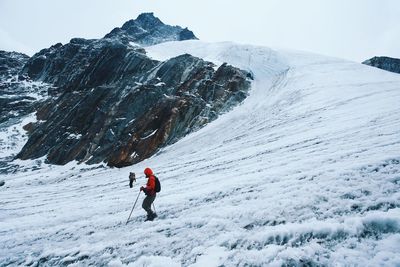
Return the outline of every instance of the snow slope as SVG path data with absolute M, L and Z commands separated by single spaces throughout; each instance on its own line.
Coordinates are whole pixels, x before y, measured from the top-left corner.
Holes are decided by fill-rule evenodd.
M 10 174 L 2 177 L 7 184 L 0 188 L 0 265 L 56 265 L 163 266 L 283 266 L 309 265 L 348 266 L 400 266 L 400 76 L 356 63 L 307 53 L 290 51 L 276 51 L 263 47 L 225 43 L 210 44 L 196 41 L 166 43 L 147 48 L 149 55 L 157 59 L 164 59 L 186 53 L 210 60 L 218 64 L 225 62 L 252 72 L 255 78 L 250 95 L 241 105 L 200 130 L 164 149 L 156 156 L 132 167 L 121 169 L 108 169 L 102 166 L 87 166 L 71 164 L 62 167 L 42 165 L 40 170 Z M 144 211 L 137 205 L 129 225 L 124 225 L 140 186 L 146 179 L 140 178 L 132 191 L 128 186 L 128 172 L 134 171 L 140 174 L 146 166 L 152 167 L 162 182 L 162 190 L 155 203 L 159 218 L 152 222 L 144 222 Z M 31 162 L 18 162 L 28 166 Z

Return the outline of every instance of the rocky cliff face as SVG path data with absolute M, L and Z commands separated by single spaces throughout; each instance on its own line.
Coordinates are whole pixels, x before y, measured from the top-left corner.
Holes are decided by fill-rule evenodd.
M 152 45 L 164 42 L 171 41 L 180 41 L 184 40 L 197 39 L 193 32 L 184 27 L 184 29 L 179 26 L 175 26 L 165 25 L 162 21 L 155 17 L 153 13 L 143 13 L 135 20 L 131 20 L 125 23 L 121 28 L 117 28 L 113 29 L 110 33 L 105 36 L 105 38 L 116 38 L 124 42 L 124 43 L 131 42 L 146 46 L 147 45 Z
M 42 83 L 33 83 L 28 76 L 19 74 L 19 73 L 28 60 L 28 56 L 20 53 L 12 52 L 0 51 L 0 126 L 5 123 L 16 118 L 18 118 L 33 112 L 35 108 L 35 104 L 38 99 L 45 95 L 47 89 Z
M 363 64 L 369 65 L 375 67 L 392 72 L 396 73 L 400 73 L 400 59 L 387 57 L 374 57 L 370 59 L 363 62 Z
M 11 77 L 17 75 L 29 58 L 30 57 L 26 55 L 21 53 L 13 52 L 8 52 L 0 50 L 0 76 L 3 78 Z
M 227 111 L 244 100 L 250 87 L 251 75 L 243 70 L 224 64 L 218 67 L 211 63 L 187 54 L 161 62 L 148 58 L 143 47 L 131 43 L 151 44 L 167 40 L 182 40 L 195 38 L 193 34 L 186 29 L 165 25 L 151 14 L 142 14 L 135 20 L 129 21 L 120 28 L 115 29 L 104 38 L 97 40 L 73 39 L 67 45 L 57 44 L 41 51 L 29 59 L 21 71 L 21 75 L 29 76 L 33 80 L 52 84 L 54 87 L 49 90 L 51 97 L 37 108 L 37 122 L 27 126 L 30 135 L 29 140 L 18 155 L 20 159 L 37 158 L 47 155 L 48 162 L 56 164 L 64 164 L 73 160 L 89 163 L 107 162 L 111 166 L 121 167 L 136 163 L 154 154 L 160 148 L 176 141 L 207 123 L 217 118 L 218 114 Z
M 22 73 L 30 77 L 35 80 L 53 84 L 56 88 L 50 93 L 53 95 L 73 90 L 82 90 L 86 88 L 91 88 L 96 86 L 118 82 L 122 80 L 134 80 L 150 67 L 155 66 L 156 62 L 146 57 L 144 49 L 126 44 L 117 39 L 109 39 L 89 40 L 78 38 L 74 38 L 67 45 L 57 44 L 47 49 L 42 50 L 31 58 L 23 68 Z

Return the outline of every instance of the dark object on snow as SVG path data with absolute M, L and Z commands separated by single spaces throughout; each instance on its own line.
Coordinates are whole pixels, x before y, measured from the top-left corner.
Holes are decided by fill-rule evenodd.
M 363 62 L 362 61 L 363 64 L 375 67 L 388 71 L 400 74 L 400 59 L 387 57 L 374 57 L 370 59 Z
M 1 180 L 0 183 L 0 187 L 5 185 L 5 181 L 3 180 Z
M 145 220 L 146 221 L 153 221 L 154 219 L 158 217 L 156 213 L 154 211 L 153 213 L 149 215 L 149 213 L 147 216 Z
M 129 177 L 130 182 L 129 185 L 131 189 L 133 186 L 133 182 L 137 182 L 136 181 L 135 173 L 130 172 Z

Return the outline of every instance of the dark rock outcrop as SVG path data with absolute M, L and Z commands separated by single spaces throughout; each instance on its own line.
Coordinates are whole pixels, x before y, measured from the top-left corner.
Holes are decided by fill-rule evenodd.
M 136 163 L 154 154 L 162 147 L 177 141 L 185 135 L 197 129 L 244 100 L 250 87 L 250 74 L 225 63 L 217 68 L 213 63 L 185 54 L 160 63 L 146 56 L 145 50 L 126 41 L 126 35 L 133 36 L 138 43 L 149 44 L 170 38 L 192 38 L 191 32 L 185 29 L 165 25 L 151 14 L 139 15 L 137 20 L 128 22 L 120 29 L 113 31 L 123 33 L 96 40 L 74 39 L 66 45 L 57 44 L 34 55 L 26 64 L 21 73 L 35 80 L 53 84 L 55 87 L 50 90 L 52 97 L 46 100 L 37 110 L 38 122 L 29 124 L 25 128 L 30 132 L 29 140 L 18 155 L 20 159 L 37 158 L 47 155 L 49 163 L 64 164 L 73 160 L 89 163 L 107 162 L 111 166 L 121 167 Z
M 116 82 L 120 80 L 130 79 L 132 81 L 145 70 L 154 66 L 156 62 L 148 59 L 145 55 L 145 51 L 141 48 L 135 48 L 129 45 L 124 44 L 119 39 L 113 40 L 106 39 L 94 40 L 89 40 L 74 38 L 67 45 L 57 44 L 47 49 L 42 50 L 31 58 L 24 67 L 22 73 L 27 75 L 33 79 L 53 84 L 57 89 L 51 92 L 53 95 L 62 92 L 80 89 L 91 88 L 100 85 Z
M 113 29 L 110 33 L 105 36 L 105 38 L 117 38 L 125 43 L 129 42 L 133 42 L 144 46 L 148 45 L 152 45 L 164 42 L 171 41 L 179 41 L 186 40 L 197 39 L 193 32 L 184 27 L 184 29 L 179 26 L 175 26 L 165 25 L 162 21 L 155 17 L 153 13 L 143 13 L 138 16 L 136 20 L 131 20 L 125 23 L 121 28 L 117 28 Z
M 0 50 L 0 75 L 3 79 L 9 77 L 11 77 L 17 75 L 29 58 L 30 57 L 26 55 L 21 53 L 15 52 L 9 52 Z
M 27 76 L 18 74 L 29 59 L 27 55 L 15 52 L 0 51 L 0 124 L 5 123 L 12 119 L 21 117 L 33 112 L 35 108 L 35 102 L 40 94 L 44 95 L 46 89 L 42 89 L 41 86 L 36 83 L 32 83 Z
M 387 57 L 374 57 L 372 58 L 362 62 L 363 64 L 375 67 L 392 72 L 396 73 L 400 73 L 400 59 Z

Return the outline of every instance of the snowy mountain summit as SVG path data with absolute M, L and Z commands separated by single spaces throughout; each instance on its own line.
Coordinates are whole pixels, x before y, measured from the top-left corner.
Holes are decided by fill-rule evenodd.
M 126 127 L 136 127 L 137 120 L 124 119 L 127 111 L 136 97 L 128 98 L 131 87 L 139 93 L 140 105 L 153 96 L 179 104 L 194 99 L 212 102 L 199 106 L 203 112 L 223 106 L 236 98 L 228 88 L 241 88 L 238 101 L 212 120 L 174 142 L 161 148 L 158 153 L 127 168 L 107 168 L 103 164 L 89 165 L 70 162 L 63 166 L 43 164 L 44 158 L 16 162 L 21 168 L 0 177 L 6 183 L 1 189 L 0 236 L 0 265 L 59 266 L 273 266 L 400 266 L 400 75 L 340 59 L 297 51 L 275 50 L 271 48 L 227 42 L 209 43 L 193 40 L 165 42 L 150 46 L 127 46 L 110 38 L 98 41 L 77 40 L 66 45 L 51 48 L 36 56 L 46 67 L 31 70 L 47 81 L 68 81 L 67 77 L 50 75 L 53 65 L 51 60 L 65 54 L 72 55 L 72 62 L 86 59 L 78 52 L 93 47 L 103 47 L 84 63 L 99 67 L 90 69 L 109 74 L 114 68 L 102 72 L 108 64 L 96 59 L 102 58 L 117 59 L 126 76 L 105 75 L 104 81 L 110 81 L 110 86 L 93 86 L 100 81 L 83 67 L 75 83 L 53 89 L 54 97 L 42 107 L 43 121 L 37 121 L 36 135 L 30 135 L 32 147 L 45 150 L 48 145 L 39 134 L 56 124 L 76 135 L 69 138 L 56 131 L 46 134 L 62 144 L 77 144 L 82 136 L 77 136 L 82 128 L 67 128 L 68 123 L 89 119 L 90 112 L 83 116 L 67 113 L 80 103 L 95 103 L 93 113 L 109 110 L 95 120 L 101 134 L 94 141 L 108 146 L 114 135 L 107 133 L 110 128 L 123 132 Z M 158 218 L 151 222 L 144 222 L 145 212 L 136 207 L 127 226 L 126 220 L 144 179 L 139 177 L 132 190 L 128 186 L 128 175 L 131 170 L 140 176 L 146 167 L 151 167 L 162 183 L 162 190 L 154 201 Z M 139 71 L 136 65 L 145 72 L 143 85 L 129 84 L 131 73 Z M 180 87 L 183 95 L 161 94 L 156 92 L 171 92 Z M 100 96 L 122 102 L 96 102 Z M 153 129 L 140 137 L 146 140 L 156 134 Z M 57 108 L 64 108 L 65 116 L 50 111 Z M 69 154 L 80 146 L 66 146 Z M 20 129 L 22 122 L 4 133 Z M 161 112 L 148 116 L 154 119 L 165 113 Z M 190 111 L 178 125 L 185 125 Z M 123 77 L 121 84 L 115 81 L 115 77 Z M 139 204 L 144 197 L 139 194 Z

